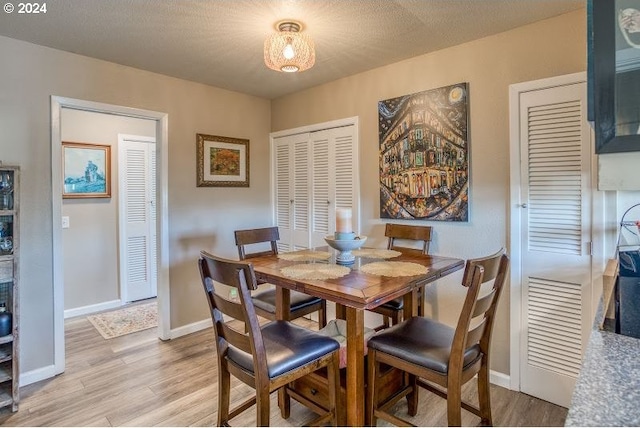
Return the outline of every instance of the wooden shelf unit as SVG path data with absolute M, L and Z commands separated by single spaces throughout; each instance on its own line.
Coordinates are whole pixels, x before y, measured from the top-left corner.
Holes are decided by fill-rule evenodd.
M 0 407 L 11 406 L 14 412 L 18 410 L 19 396 L 19 347 L 18 343 L 19 319 L 19 253 L 20 243 L 19 224 L 20 168 L 16 166 L 3 165 L 0 161 L 0 303 L 6 304 L 6 309 L 12 316 L 12 325 L 10 334 L 0 336 Z

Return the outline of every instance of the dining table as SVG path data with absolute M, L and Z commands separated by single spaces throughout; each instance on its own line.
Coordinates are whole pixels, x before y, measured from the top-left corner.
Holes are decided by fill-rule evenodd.
M 463 268 L 465 263 L 462 259 L 410 252 L 369 249 L 364 248 L 354 252 L 355 260 L 351 265 L 340 265 L 336 263 L 336 251 L 328 247 L 319 247 L 272 255 L 259 256 L 251 259 L 258 282 L 266 282 L 276 286 L 276 319 L 289 320 L 290 291 L 295 290 L 336 303 L 336 317 L 346 320 L 347 337 L 346 392 L 346 421 L 348 426 L 363 426 L 365 422 L 365 387 L 364 312 L 394 299 L 403 297 L 403 315 L 405 319 L 417 315 L 418 292 L 422 287 Z M 304 274 L 307 269 L 318 268 L 321 272 Z M 321 273 L 326 270 L 327 276 Z

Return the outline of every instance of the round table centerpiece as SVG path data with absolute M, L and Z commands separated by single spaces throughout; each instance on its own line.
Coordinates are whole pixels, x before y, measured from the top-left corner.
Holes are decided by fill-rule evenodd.
M 349 265 L 354 263 L 355 257 L 350 251 L 358 249 L 366 242 L 367 236 L 356 236 L 353 233 L 353 237 L 349 236 L 351 239 L 335 239 L 338 237 L 334 235 L 329 235 L 324 238 L 328 245 L 337 250 L 336 263 L 342 265 Z

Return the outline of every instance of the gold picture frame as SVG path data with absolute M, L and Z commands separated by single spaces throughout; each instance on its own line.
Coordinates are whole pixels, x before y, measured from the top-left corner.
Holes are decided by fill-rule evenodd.
M 196 134 L 197 156 L 197 187 L 249 187 L 250 180 L 249 149 L 249 140 L 204 134 Z
M 63 191 L 62 195 L 63 199 L 84 198 L 111 198 L 111 146 L 107 145 L 71 142 L 62 142 L 63 180 Z

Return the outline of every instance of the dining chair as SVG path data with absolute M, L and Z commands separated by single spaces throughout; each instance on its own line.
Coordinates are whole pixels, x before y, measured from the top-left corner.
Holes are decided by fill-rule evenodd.
M 240 260 L 244 260 L 266 255 L 278 255 L 277 241 L 279 240 L 279 230 L 276 226 L 256 229 L 238 230 L 234 232 Z M 320 298 L 311 296 L 297 291 L 290 291 L 290 320 L 302 317 L 317 311 L 319 328 L 325 327 L 327 322 L 326 311 L 326 301 Z M 276 320 L 276 291 L 273 286 L 272 288 L 255 293 L 252 297 L 257 314 L 270 320 Z M 258 252 L 247 253 L 246 246 L 270 243 L 270 249 Z
M 289 408 L 288 384 L 320 369 L 326 369 L 328 384 L 329 402 L 328 409 L 310 408 L 320 415 L 312 423 L 337 425 L 336 397 L 339 390 L 339 345 L 336 340 L 286 321 L 272 321 L 261 327 L 253 305 L 250 292 L 258 287 L 251 263 L 227 260 L 202 251 L 198 263 L 203 285 L 210 309 L 215 337 L 218 371 L 218 426 L 228 426 L 229 420 L 256 404 L 256 426 L 268 426 L 270 421 L 270 394 L 278 389 Z M 231 375 L 255 389 L 256 394 L 230 411 Z M 226 299 L 219 288 L 218 283 L 237 289 L 240 303 Z M 233 320 L 237 320 L 239 325 L 234 327 Z
M 428 254 L 431 238 L 432 226 L 419 226 L 387 223 L 385 229 L 385 235 L 388 239 L 387 248 L 393 250 L 409 253 L 425 255 Z M 403 313 L 403 298 L 397 298 L 370 310 L 383 316 L 383 324 L 377 327 L 376 330 L 380 330 L 399 323 L 402 319 Z M 422 247 L 420 249 L 397 245 L 397 240 L 406 241 L 416 241 L 420 243 Z M 421 290 L 418 295 L 418 315 L 423 317 L 424 313 L 423 293 Z
M 367 392 L 367 420 L 375 426 L 378 417 L 396 425 L 411 425 L 406 421 L 388 412 L 405 395 L 408 401 L 408 414 L 414 417 L 417 413 L 418 389 L 422 387 L 447 399 L 448 426 L 459 426 L 461 422 L 461 407 L 481 417 L 481 424 L 492 425 L 489 376 L 490 343 L 497 305 L 506 279 L 509 260 L 503 249 L 490 256 L 467 261 L 461 284 L 468 288 L 461 313 L 455 329 L 439 322 L 423 317 L 413 317 L 374 336 L 368 342 L 368 369 L 369 388 Z M 381 366 L 395 367 L 407 373 L 405 385 L 388 400 L 380 404 L 378 397 L 381 387 Z M 472 378 L 477 374 L 479 408 L 461 401 L 461 387 Z M 494 281 L 490 290 L 479 297 L 482 285 Z

